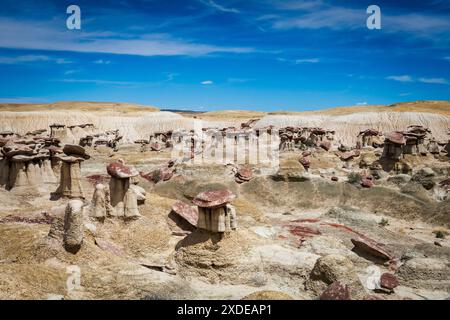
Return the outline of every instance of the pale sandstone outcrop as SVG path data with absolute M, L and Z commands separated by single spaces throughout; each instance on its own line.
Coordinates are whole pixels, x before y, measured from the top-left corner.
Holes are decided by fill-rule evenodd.
M 77 253 L 80 249 L 83 242 L 84 231 L 83 216 L 83 202 L 80 200 L 71 200 L 66 206 L 64 222 L 64 246 L 66 250 L 72 253 Z

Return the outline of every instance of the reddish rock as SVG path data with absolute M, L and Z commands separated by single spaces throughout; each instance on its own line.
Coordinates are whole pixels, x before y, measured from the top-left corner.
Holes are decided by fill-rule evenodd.
M 126 166 L 123 162 L 115 161 L 117 162 L 110 163 L 107 167 L 107 173 L 113 177 L 122 179 L 125 178 L 130 178 L 139 175 L 139 172 L 132 166 Z
M 167 181 L 169 180 L 173 177 L 173 173 L 172 169 L 168 168 L 160 168 L 162 169 L 157 169 L 149 173 L 145 173 L 141 172 L 139 173 L 141 177 L 142 177 L 149 181 L 156 183 L 163 181 Z
M 355 157 L 359 157 L 360 155 L 360 151 L 358 150 L 354 150 L 346 152 L 340 154 L 340 159 L 344 161 L 347 161 L 353 159 Z
M 150 147 L 152 151 L 160 151 L 162 148 L 161 144 L 157 142 L 150 144 Z
M 51 152 L 51 153 L 56 154 L 62 153 L 63 151 L 62 149 L 56 146 L 52 145 L 47 149 Z
M 351 241 L 353 243 L 355 251 L 359 251 L 374 257 L 384 260 L 392 260 L 395 258 L 394 255 L 387 250 L 380 244 L 374 241 L 372 241 L 368 239 L 364 239 L 360 237 L 361 238 L 352 238 Z
M 198 211 L 187 204 L 181 201 L 177 201 L 172 207 L 172 211 L 181 217 L 188 222 L 193 226 L 197 226 L 198 216 Z
M 393 274 L 389 273 L 383 273 L 381 276 L 380 281 L 381 287 L 391 290 L 392 290 L 398 286 L 399 284 L 399 282 L 397 278 Z
M 319 147 L 320 147 L 325 150 L 328 151 L 330 150 L 332 146 L 330 141 L 326 140 L 320 142 Z
M 331 180 L 335 182 L 339 181 L 339 178 L 335 176 L 334 176 L 330 178 L 332 179 Z
M 236 182 L 241 183 L 251 180 L 253 172 L 252 171 L 250 168 L 240 168 L 236 174 L 235 177 Z
M 365 188 L 369 188 L 373 187 L 373 178 L 369 176 L 365 177 L 362 177 L 361 182 L 361 186 Z
M 447 179 L 442 181 L 438 184 L 443 188 L 448 189 L 450 189 L 450 179 Z
M 201 193 L 194 198 L 193 203 L 199 207 L 210 208 L 218 207 L 223 205 L 235 199 L 236 196 L 230 191 L 226 189 L 219 190 L 215 190 L 207 191 Z
M 350 293 L 348 286 L 338 281 L 335 281 L 329 286 L 327 288 L 321 295 L 319 298 L 321 300 L 351 300 Z
M 307 151 L 303 151 L 302 154 L 303 157 L 307 157 L 311 155 L 311 151 L 309 150 L 305 150 Z
M 307 226 L 287 226 L 289 230 L 290 233 L 296 236 L 303 237 L 310 237 L 315 235 L 319 235 L 323 234 L 316 228 Z
M 310 159 L 307 157 L 303 157 L 299 159 L 299 161 L 303 166 L 306 170 L 307 169 L 310 167 Z
M 71 144 L 67 144 L 63 147 L 63 151 L 65 155 L 79 157 L 86 159 L 89 159 L 90 157 L 82 146 Z
M 386 140 L 387 140 L 395 144 L 402 145 L 406 144 L 406 140 L 402 132 L 395 131 L 388 134 L 387 133 Z

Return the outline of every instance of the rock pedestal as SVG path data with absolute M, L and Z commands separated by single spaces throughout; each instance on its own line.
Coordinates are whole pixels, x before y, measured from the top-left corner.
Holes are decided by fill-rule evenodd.
M 122 160 L 108 164 L 107 171 L 111 178 L 109 187 L 110 189 L 110 202 L 113 209 L 111 214 L 114 216 L 129 218 L 137 218 L 141 216 L 138 207 L 138 197 L 135 191 L 131 186 L 131 178 L 139 175 L 139 172 L 133 166 L 126 166 Z
M 198 206 L 198 215 L 197 228 L 203 229 L 212 232 L 220 233 L 229 232 L 237 228 L 237 224 L 236 211 L 234 207 L 227 203 L 234 199 L 236 196 L 227 190 L 215 190 L 211 191 L 207 191 L 200 194 L 193 200 L 193 203 Z
M 77 253 L 81 247 L 83 240 L 84 233 L 83 216 L 83 209 L 82 211 L 83 203 L 81 200 L 71 200 L 66 207 L 65 213 L 64 224 L 64 246 L 67 251 L 73 253 Z

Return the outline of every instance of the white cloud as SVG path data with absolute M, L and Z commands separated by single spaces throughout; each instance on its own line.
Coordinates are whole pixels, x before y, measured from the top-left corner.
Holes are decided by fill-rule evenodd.
M 83 52 L 146 56 L 196 56 L 207 55 L 213 53 L 246 53 L 253 52 L 255 49 L 243 47 L 224 47 L 212 45 L 195 43 L 183 40 L 173 38 L 165 34 L 149 34 L 137 36 L 133 34 L 122 34 L 118 35 L 107 32 L 69 32 L 61 28 L 51 26 L 47 23 L 43 23 L 24 21 L 19 21 L 7 18 L 0 18 L 0 48 L 28 49 L 54 51 Z
M 432 84 L 449 84 L 449 83 L 446 79 L 442 78 L 419 78 L 419 81 L 423 83 Z
M 202 81 L 201 84 L 204 85 L 212 85 L 214 82 L 210 80 L 205 80 L 207 81 Z
M 21 64 L 37 62 L 53 62 L 57 64 L 68 64 L 73 63 L 73 62 L 63 58 L 55 58 L 45 55 L 23 55 L 19 56 L 16 56 L 12 57 L 4 56 L 0 57 L 0 64 Z
M 200 0 L 202 3 L 210 7 L 219 11 L 230 13 L 239 13 L 241 12 L 237 9 L 233 8 L 228 8 L 221 5 L 212 0 Z
M 229 78 L 228 77 L 227 82 L 232 83 L 244 83 L 248 82 L 253 81 L 253 79 L 243 78 Z
M 287 18 L 276 20 L 272 26 L 276 29 L 292 29 L 296 28 L 301 29 L 316 29 L 327 28 L 336 30 L 360 27 L 365 27 L 365 23 L 366 15 L 364 10 L 359 10 L 335 7 L 328 8 L 311 12 L 292 18 Z
M 366 102 L 360 102 L 356 104 L 358 105 L 356 106 L 365 106 L 369 104 Z
M 59 79 L 58 82 L 71 83 L 93 84 L 100 85 L 106 85 L 127 86 L 133 86 L 144 85 L 145 83 L 134 82 L 122 81 L 102 80 L 100 79 Z
M 408 75 L 402 75 L 398 76 L 389 76 L 385 79 L 401 82 L 412 82 L 414 81 L 412 77 Z
M 107 65 L 111 63 L 111 62 L 110 60 L 106 60 L 100 59 L 95 61 L 92 63 L 97 64 L 103 64 Z
M 308 59 L 298 59 L 294 62 L 297 64 L 312 63 L 316 63 L 320 62 L 320 59 L 318 58 L 310 58 Z
M 323 5 L 323 1 L 319 0 L 303 1 L 296 0 L 298 1 L 281 1 L 277 3 L 275 3 L 275 6 L 280 9 L 287 10 L 309 10 L 316 9 L 322 6 Z
M 450 56 L 447 56 L 443 58 L 446 60 L 450 60 Z
M 64 75 L 69 75 L 74 74 L 79 72 L 79 70 L 68 70 L 64 72 Z

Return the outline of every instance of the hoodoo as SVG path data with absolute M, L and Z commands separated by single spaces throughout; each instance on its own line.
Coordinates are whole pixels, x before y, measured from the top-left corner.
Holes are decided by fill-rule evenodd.
M 229 232 L 236 229 L 237 225 L 236 212 L 235 208 L 229 204 L 236 196 L 228 190 L 224 189 L 222 190 L 213 190 L 204 192 L 197 195 L 193 201 L 194 204 L 198 206 L 198 218 L 197 227 L 208 231 L 220 233 Z

